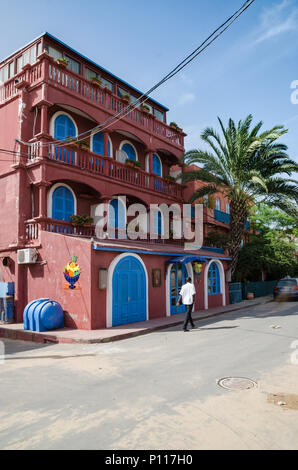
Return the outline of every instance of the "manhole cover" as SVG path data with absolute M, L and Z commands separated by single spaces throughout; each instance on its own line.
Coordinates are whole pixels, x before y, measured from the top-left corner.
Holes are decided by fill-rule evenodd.
M 250 379 L 241 377 L 226 377 L 228 378 L 223 378 L 219 380 L 218 381 L 218 385 L 226 389 L 231 390 L 245 390 L 257 387 L 257 383 L 254 381 Z

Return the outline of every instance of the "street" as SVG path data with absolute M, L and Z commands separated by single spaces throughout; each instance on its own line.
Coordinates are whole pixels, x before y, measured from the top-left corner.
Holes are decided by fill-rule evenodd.
M 0 400 L 0 449 L 166 449 L 298 449 L 298 411 L 287 406 L 269 403 L 268 394 L 298 394 L 298 366 L 293 359 L 296 347 L 293 342 L 298 340 L 298 311 L 296 302 L 270 303 L 196 322 L 196 329 L 186 333 L 177 327 L 113 343 L 84 345 L 80 344 L 37 344 L 28 342 L 5 340 L 5 361 L 0 366 L 1 395 Z M 230 391 L 220 387 L 216 381 L 226 377 L 245 377 L 257 382 L 258 386 L 249 390 Z

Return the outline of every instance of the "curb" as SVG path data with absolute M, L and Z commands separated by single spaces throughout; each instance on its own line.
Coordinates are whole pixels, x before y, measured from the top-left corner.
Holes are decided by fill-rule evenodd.
M 56 344 L 60 343 L 69 344 L 94 344 L 114 342 L 117 341 L 147 334 L 157 331 L 168 329 L 183 324 L 185 320 L 181 319 L 169 324 L 160 325 L 149 327 L 135 331 L 131 331 L 124 333 L 104 338 L 92 339 L 74 339 L 70 338 L 44 334 L 41 333 L 23 330 L 15 330 L 6 328 L 0 326 L 0 337 L 9 339 L 34 342 L 43 344 L 47 343 Z M 257 302 L 252 305 L 246 305 L 215 313 L 197 318 L 193 318 L 194 323 L 204 320 L 216 317 L 220 315 L 228 314 L 263 304 L 269 303 L 273 301 L 271 298 L 266 300 Z

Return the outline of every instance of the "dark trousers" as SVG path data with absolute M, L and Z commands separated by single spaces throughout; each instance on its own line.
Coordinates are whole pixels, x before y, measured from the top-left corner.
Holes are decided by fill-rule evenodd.
M 187 310 L 186 312 L 186 316 L 183 327 L 184 330 L 187 329 L 187 328 L 189 321 L 192 327 L 194 326 L 193 320 L 191 315 L 193 307 L 193 304 L 189 305 L 186 305 Z

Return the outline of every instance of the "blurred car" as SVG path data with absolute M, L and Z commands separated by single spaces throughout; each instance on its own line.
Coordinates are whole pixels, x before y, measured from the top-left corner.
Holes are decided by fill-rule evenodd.
M 274 300 L 293 300 L 298 299 L 298 278 L 294 278 L 286 277 L 288 278 L 281 279 L 276 286 L 273 291 Z

